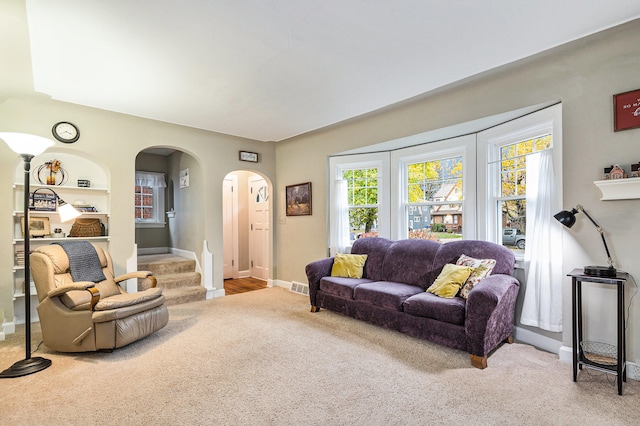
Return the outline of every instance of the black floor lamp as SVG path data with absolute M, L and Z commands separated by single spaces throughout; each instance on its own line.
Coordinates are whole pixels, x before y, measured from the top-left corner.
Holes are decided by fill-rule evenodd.
M 25 292 L 25 328 L 26 352 L 25 359 L 18 361 L 8 368 L 0 373 L 0 378 L 8 378 L 19 377 L 35 373 L 45 369 L 51 365 L 51 360 L 44 358 L 31 356 L 31 311 L 30 288 L 30 263 L 29 259 L 30 247 L 29 222 L 29 206 L 30 192 L 29 188 L 30 178 L 30 166 L 32 158 L 44 152 L 49 147 L 55 143 L 48 139 L 34 135 L 19 133 L 0 133 L 0 139 L 4 140 L 11 149 L 23 158 L 24 167 L 24 242 L 25 262 L 24 266 Z

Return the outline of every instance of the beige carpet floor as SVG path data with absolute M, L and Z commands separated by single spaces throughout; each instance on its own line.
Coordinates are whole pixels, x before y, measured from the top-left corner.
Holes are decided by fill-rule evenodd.
M 489 359 L 487 370 L 471 368 L 468 354 L 432 344 L 325 311 L 311 314 L 307 298 L 278 287 L 170 307 L 170 324 L 150 337 L 110 353 L 60 354 L 41 346 L 33 356 L 45 356 L 54 362 L 48 369 L 26 377 L 0 380 L 0 423 L 4 425 L 309 425 L 436 425 L 440 424 L 507 425 L 610 425 L 637 424 L 640 413 L 640 383 L 630 379 L 624 386 L 623 395 L 618 397 L 613 377 L 582 370 L 576 384 L 571 379 L 571 366 L 558 360 L 556 356 L 523 344 L 502 345 Z M 17 332 L 0 343 L 0 371 L 24 356 L 23 333 Z M 39 329 L 34 325 L 34 349 L 39 341 Z

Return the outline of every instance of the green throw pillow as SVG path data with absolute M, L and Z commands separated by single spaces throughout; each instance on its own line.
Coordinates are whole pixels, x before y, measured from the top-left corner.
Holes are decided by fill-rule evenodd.
M 434 282 L 426 291 L 444 298 L 454 298 L 473 270 L 469 267 L 452 264 L 445 264 L 441 272 Z
M 331 272 L 331 276 L 353 278 L 362 278 L 363 274 L 363 269 L 368 255 L 342 254 L 336 254 Z

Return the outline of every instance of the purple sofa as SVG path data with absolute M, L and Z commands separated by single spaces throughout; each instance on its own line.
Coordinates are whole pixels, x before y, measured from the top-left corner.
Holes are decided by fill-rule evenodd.
M 362 278 L 331 277 L 333 258 L 327 258 L 310 263 L 306 267 L 312 313 L 323 308 L 453 348 L 469 352 L 473 367 L 486 368 L 488 354 L 504 341 L 512 342 L 515 303 L 520 284 L 512 275 L 515 259 L 513 253 L 503 246 L 485 241 L 461 240 L 441 244 L 430 240 L 403 240 L 394 242 L 383 238 L 362 238 L 355 241 L 351 254 L 368 254 Z M 445 264 L 455 263 L 462 254 L 476 258 L 495 259 L 496 264 L 491 274 L 474 286 L 466 299 L 457 296 L 452 299 L 441 298 L 425 291 L 437 277 Z

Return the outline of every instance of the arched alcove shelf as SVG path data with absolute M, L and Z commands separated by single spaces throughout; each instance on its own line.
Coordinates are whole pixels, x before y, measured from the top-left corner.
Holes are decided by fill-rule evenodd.
M 72 237 L 76 239 L 85 239 L 107 248 L 109 236 L 110 198 L 110 171 L 98 162 L 84 155 L 80 155 L 69 150 L 53 148 L 31 160 L 30 193 L 46 194 L 50 199 L 41 201 L 38 207 L 30 211 L 30 222 L 38 228 L 31 227 L 30 249 L 35 249 L 39 246 L 46 245 L 56 241 L 69 240 L 72 223 L 61 223 L 56 210 L 56 201 L 51 190 L 67 203 L 74 205 L 82 214 L 79 219 L 98 219 L 105 229 L 103 235 L 88 237 Z M 24 222 L 24 163 L 19 157 L 16 162 L 13 184 L 14 258 L 14 323 L 19 324 L 24 323 L 24 280 L 24 258 L 28 255 L 25 251 L 23 232 Z M 46 163 L 58 161 L 61 169 L 54 173 L 47 169 Z M 33 306 L 37 305 L 36 291 L 32 282 L 30 284 Z M 55 184 L 48 184 L 47 177 L 55 176 Z M 37 312 L 32 310 L 31 319 L 37 321 Z

